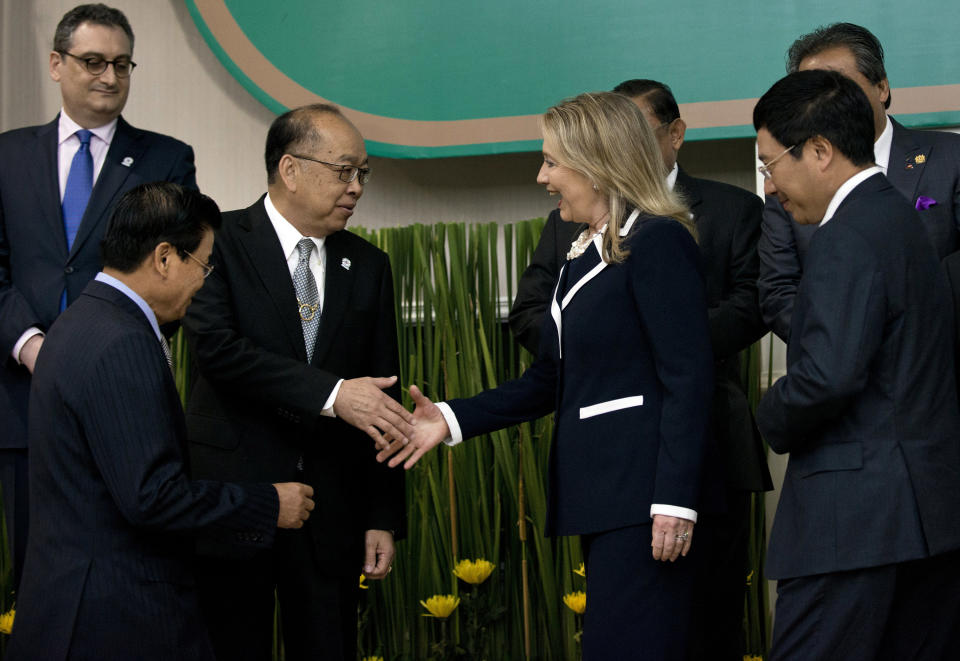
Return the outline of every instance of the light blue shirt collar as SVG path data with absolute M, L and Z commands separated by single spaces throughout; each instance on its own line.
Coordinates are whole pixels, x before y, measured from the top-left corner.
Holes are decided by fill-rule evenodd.
M 159 327 L 155 314 L 144 299 L 128 286 L 116 278 L 101 271 L 95 276 L 95 280 L 113 287 L 125 295 L 135 303 L 141 310 L 147 319 L 159 341 L 163 342 L 164 339 Z

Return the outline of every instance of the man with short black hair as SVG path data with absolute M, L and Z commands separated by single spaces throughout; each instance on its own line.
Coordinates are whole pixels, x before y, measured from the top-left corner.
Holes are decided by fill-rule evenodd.
M 769 543 L 767 576 L 779 581 L 771 659 L 944 659 L 960 605 L 960 531 L 955 519 L 960 507 L 960 416 L 953 373 L 952 310 L 937 254 L 926 235 L 917 231 L 918 213 L 874 164 L 874 128 L 867 98 L 858 84 L 836 71 L 811 70 L 792 73 L 774 85 L 756 104 L 754 119 L 766 194 L 777 199 L 799 224 L 820 226 L 811 241 L 796 298 L 787 357 L 787 374 L 773 385 L 758 406 L 758 425 L 773 451 L 791 453 Z
M 63 107 L 57 118 L 45 125 L 17 129 L 0 135 L 0 289 L 0 420 L 4 420 L 4 434 L 0 435 L 0 474 L 16 584 L 19 580 L 27 533 L 27 403 L 30 379 L 45 333 L 61 311 L 77 297 L 100 268 L 99 246 L 113 203 L 126 191 L 144 182 L 169 181 L 195 188 L 193 153 L 189 146 L 170 137 L 134 128 L 120 116 L 128 97 L 133 69 L 133 32 L 123 12 L 101 4 L 79 5 L 65 14 L 57 26 L 49 59 L 49 74 L 60 86 Z
M 370 437 L 409 438 L 411 415 L 400 405 L 397 378 L 399 363 L 392 277 L 387 255 L 345 228 L 370 176 L 364 138 L 334 106 L 320 104 L 294 109 L 273 120 L 264 148 L 269 192 L 248 208 L 226 214 L 213 252 L 216 269 L 195 298 L 184 322 L 199 374 L 187 408 L 193 474 L 199 477 L 242 481 L 295 479 L 314 486 L 318 509 L 303 530 L 281 534 L 273 549 L 238 558 L 222 545 L 206 544 L 201 547 L 201 604 L 218 657 L 232 661 L 268 659 L 272 645 L 277 598 L 286 659 L 355 660 L 359 574 L 382 580 L 392 565 L 395 539 L 405 534 L 405 499 L 402 473 L 376 463 Z
M 209 259 L 221 214 L 213 201 L 199 193 L 168 182 L 139 186 L 120 198 L 102 243 L 104 268 L 48 331 L 32 384 L 30 418 L 32 528 L 9 653 L 9 659 L 113 658 L 118 659 L 214 659 L 200 613 L 193 569 L 194 534 L 210 535 L 227 544 L 250 549 L 269 548 L 278 528 L 300 528 L 313 506 L 310 487 L 299 483 L 241 485 L 188 479 L 186 472 L 186 429 L 161 324 L 178 320 L 210 271 Z
M 818 29 L 797 39 L 788 50 L 787 73 L 812 69 L 824 69 L 838 71 L 857 83 L 867 96 L 874 135 L 874 160 L 892 184 L 917 209 L 920 220 L 940 259 L 960 248 L 960 135 L 950 133 L 907 129 L 886 114 L 891 102 L 891 91 L 884 64 L 884 51 L 878 39 L 867 29 L 851 23 L 835 23 Z M 759 245 L 761 263 L 759 284 L 760 302 L 764 320 L 781 339 L 788 340 L 794 299 L 802 273 L 808 247 L 816 226 L 794 223 L 775 198 L 768 197 L 764 209 L 762 234 Z

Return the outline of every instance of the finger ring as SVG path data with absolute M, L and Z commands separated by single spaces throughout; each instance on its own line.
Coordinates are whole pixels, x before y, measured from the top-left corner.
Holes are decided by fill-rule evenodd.
M 684 541 L 688 538 L 689 534 L 688 532 L 684 532 L 681 534 L 675 535 L 675 539 L 680 541 Z

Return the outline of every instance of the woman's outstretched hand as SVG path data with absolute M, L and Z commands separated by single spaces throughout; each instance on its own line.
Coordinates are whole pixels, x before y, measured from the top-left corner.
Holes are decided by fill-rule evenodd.
M 425 454 L 439 444 L 450 435 L 449 428 L 439 408 L 415 386 L 411 386 L 409 390 L 415 406 L 413 414 L 414 422 L 414 432 L 411 439 L 406 443 L 401 439 L 390 439 L 389 445 L 382 449 L 376 456 L 377 461 L 381 463 L 389 459 L 389 467 L 395 467 L 404 461 L 404 468 L 408 470 Z

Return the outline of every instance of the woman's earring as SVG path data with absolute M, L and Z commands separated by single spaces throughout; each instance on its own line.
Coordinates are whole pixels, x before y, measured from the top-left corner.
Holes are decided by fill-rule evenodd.
M 592 186 L 593 190 L 596 192 L 600 191 L 599 190 L 598 186 L 594 183 Z

